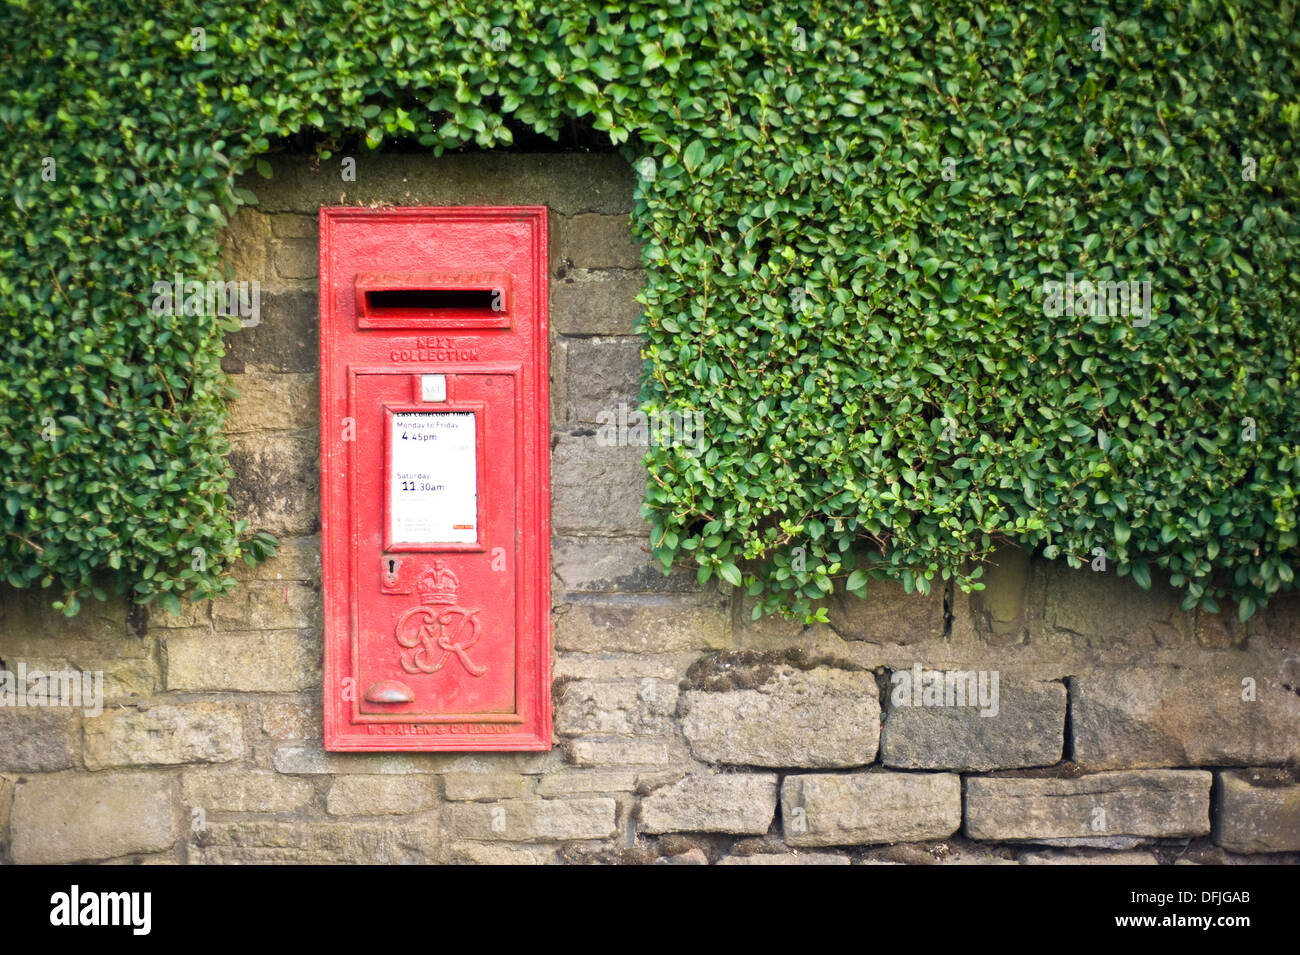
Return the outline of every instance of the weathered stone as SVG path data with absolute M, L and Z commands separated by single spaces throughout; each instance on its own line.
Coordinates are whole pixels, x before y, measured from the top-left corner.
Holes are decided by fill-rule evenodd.
M 542 842 L 609 838 L 616 833 L 617 804 L 613 798 L 583 798 L 579 799 L 523 800 L 505 800 L 494 803 L 464 802 L 450 804 L 447 808 L 448 834 L 460 840 Z
M 1242 853 L 1287 852 L 1300 851 L 1300 785 L 1292 777 L 1276 769 L 1219 772 L 1220 796 L 1215 814 L 1214 837 L 1216 843 L 1229 851 Z
M 229 459 L 237 477 L 231 486 L 231 496 L 238 514 L 252 525 L 275 535 L 289 536 L 313 534 L 320 528 L 319 439 L 315 432 L 293 432 L 270 435 L 259 434 L 232 437 Z
M 649 539 L 644 538 L 570 537 L 553 537 L 552 542 L 552 572 L 559 585 L 553 589 L 560 595 L 567 593 L 695 593 L 701 590 L 693 573 L 678 566 L 670 575 L 664 576 L 661 562 L 651 554 Z
M 313 156 L 285 155 L 270 158 L 274 171 L 270 183 L 251 173 L 239 179 L 239 185 L 259 194 L 259 209 L 265 213 L 311 211 L 323 205 L 389 203 L 405 205 L 547 205 L 554 216 L 569 216 L 587 212 L 627 214 L 631 210 L 634 170 L 617 154 L 590 153 L 536 154 L 477 152 L 463 155 L 449 154 L 439 157 L 380 153 L 356 156 L 356 182 L 341 182 L 338 161 L 316 163 Z
M 1001 840 L 1083 839 L 1121 836 L 1144 837 L 1176 837 L 1204 835 L 1210 831 L 1209 813 L 1211 774 L 1203 771 L 1150 770 L 1099 773 L 1067 779 L 1043 778 L 966 778 L 966 834 L 974 839 Z
M 1252 619 L 1251 625 L 1259 630 L 1270 647 L 1278 650 L 1300 651 L 1300 593 L 1274 594 L 1262 612 Z M 1300 654 L 1292 653 L 1291 657 L 1300 669 Z
M 175 613 L 158 607 L 153 607 L 148 616 L 148 625 L 150 629 L 163 629 L 202 628 L 211 629 L 210 618 L 211 601 L 207 599 L 197 600 L 182 599 Z
M 649 679 L 679 681 L 700 654 L 690 652 L 645 655 L 621 653 L 596 654 L 576 653 L 560 653 L 556 655 L 553 674 L 557 681 L 564 679 Z
M 1245 644 L 1248 637 L 1247 626 L 1237 620 L 1235 615 L 1224 613 L 1214 613 L 1201 609 L 1194 614 L 1194 634 L 1196 642 L 1199 646 L 1220 650 L 1240 647 Z
M 850 865 L 851 863 L 847 856 L 831 853 L 805 852 L 807 853 L 793 852 L 789 853 L 762 853 L 750 855 L 728 855 L 719 860 L 718 865 Z
M 78 711 L 62 707 L 56 708 L 22 709 L 6 706 L 0 708 L 0 771 L 12 773 L 33 772 L 49 772 L 73 767 L 77 752 Z
M 207 762 L 224 762 L 241 758 L 244 752 L 241 711 L 238 706 L 224 703 L 195 702 L 186 704 L 152 706 L 147 709 L 126 708 L 106 710 L 101 717 L 84 721 L 85 766 L 92 770 L 118 766 L 162 765 Z
M 267 216 L 250 206 L 243 206 L 236 211 L 219 237 L 221 263 L 235 281 L 254 281 L 265 282 L 269 277 L 267 258 L 270 231 Z
M 563 246 L 565 258 L 579 268 L 588 269 L 616 268 L 621 269 L 637 269 L 642 265 L 640 249 L 632 237 L 629 217 L 624 215 L 579 214 L 564 222 L 563 235 Z
M 227 372 L 238 375 L 256 371 L 266 372 L 312 374 L 317 372 L 319 365 L 318 341 L 319 329 L 318 297 L 315 290 L 296 290 L 274 291 L 263 290 L 260 294 L 258 324 L 246 326 L 227 334 L 222 365 Z M 233 383 L 238 390 L 239 381 Z
M 1212 669 L 1180 669 L 1168 667 L 1130 667 L 1100 670 L 1069 680 L 1075 760 L 1086 769 L 1280 764 L 1300 760 L 1300 697 L 1279 682 L 1275 664 L 1257 658 L 1246 657 Z
M 967 594 L 958 588 L 953 591 L 952 624 L 952 639 L 963 641 L 977 640 L 995 646 L 1018 645 L 1035 638 L 1041 633 L 1045 586 L 1044 576 L 1034 571 L 1042 562 L 1034 562 L 1025 550 L 1014 544 L 1005 544 L 997 548 L 983 567 L 981 579 L 985 589 Z
M 648 524 L 639 514 L 644 497 L 646 474 L 643 463 L 646 447 L 606 447 L 598 444 L 593 428 L 582 431 L 559 431 L 552 434 L 552 523 L 557 532 L 571 534 L 619 535 L 642 537 L 648 532 Z
M 319 425 L 319 375 L 306 373 L 288 374 L 249 372 L 239 376 L 235 384 L 239 396 L 229 402 L 225 432 L 232 434 L 294 430 L 308 430 Z
M 555 695 L 556 703 L 555 729 L 560 736 L 596 735 L 663 735 L 671 729 L 678 693 L 676 685 L 648 678 L 637 682 L 606 683 L 585 680 L 566 682 L 559 687 Z
M 177 839 L 177 817 L 172 805 L 173 776 L 158 774 L 128 773 L 82 774 L 64 773 L 27 777 L 16 784 L 11 817 L 11 855 L 16 864 L 58 864 L 109 859 L 135 853 L 157 852 L 171 847 Z
M 415 752 L 411 753 L 345 753 L 325 752 L 318 733 L 305 742 L 278 746 L 271 753 L 272 763 L 278 772 L 294 775 L 325 775 L 358 774 L 383 775 L 440 774 L 463 772 L 541 774 L 564 767 L 564 753 L 559 749 L 542 752 L 496 753 Z
M 294 775 L 332 775 L 353 773 L 366 774 L 391 774 L 400 775 L 437 772 L 440 765 L 438 757 L 433 754 L 345 753 L 325 752 L 318 738 L 300 745 L 285 745 L 277 747 L 272 754 L 272 763 L 277 772 Z
M 137 647 L 133 655 L 122 643 L 127 631 L 127 604 L 123 597 L 111 593 L 105 601 L 85 600 L 79 613 L 70 618 L 53 609 L 51 603 L 56 597 L 52 592 L 38 587 L 18 589 L 0 583 L 0 655 L 6 660 L 8 669 L 13 670 L 25 659 L 30 669 L 34 665 L 27 657 L 54 655 L 54 651 L 67 652 L 70 645 L 106 656 L 111 650 L 122 656 L 139 655 L 145 652 Z M 58 648 L 42 646 L 57 641 Z
M 782 814 L 785 842 L 792 846 L 826 846 L 921 841 L 947 838 L 961 825 L 961 778 L 953 774 L 865 772 L 845 774 L 787 775 L 782 788 Z
M 934 587 L 929 595 L 907 594 L 901 585 L 890 581 L 871 581 L 865 599 L 841 591 L 829 601 L 828 612 L 829 624 L 844 640 L 861 641 L 877 644 L 910 644 L 942 639 L 944 630 L 943 591 Z
M 432 808 L 436 803 L 436 796 L 431 779 L 422 776 L 378 775 L 343 775 L 334 780 L 327 796 L 327 813 L 338 816 L 359 815 L 396 815 L 420 812 Z
M 635 597 L 572 598 L 553 611 L 554 642 L 557 649 L 590 653 L 607 652 L 647 652 L 660 653 L 700 649 L 720 649 L 726 646 L 729 621 L 726 603 L 720 598 L 705 600 L 683 600 L 662 596 L 647 595 Z
M 269 216 L 271 232 L 276 238 L 292 238 L 315 239 L 318 235 L 319 225 L 317 216 L 313 215 L 287 213 Z
M 39 686 L 39 692 L 68 702 L 66 709 L 61 702 L 58 708 L 93 718 L 98 708 L 124 702 L 135 697 L 152 695 L 161 685 L 160 674 L 152 653 L 153 641 L 132 640 L 131 644 L 150 652 L 150 656 L 138 657 L 112 654 L 119 646 L 98 648 L 74 642 L 66 647 L 62 655 L 49 657 L 26 655 L 10 659 L 15 690 L 17 690 L 19 673 L 23 675 L 28 696 Z M 119 637 L 115 644 L 126 645 Z M 0 705 L 0 711 L 8 709 L 8 705 Z
M 1073 570 L 1061 561 L 1041 562 L 1036 568 L 1046 579 L 1044 626 L 1048 633 L 1066 637 L 1078 645 L 1090 647 L 1171 645 L 1177 642 L 1170 632 L 1185 636 L 1192 630 L 1192 617 L 1181 610 L 1182 593 L 1168 585 L 1160 575 L 1154 573 L 1152 589 L 1143 591 L 1130 577 L 1116 577 L 1113 563 L 1108 562 L 1106 572 L 1092 571 L 1089 565 Z
M 633 430 L 639 419 L 628 419 L 637 409 L 644 360 L 641 356 L 642 339 L 637 337 L 573 339 L 567 343 L 568 391 L 571 409 L 566 417 L 567 422 L 589 426 L 596 430 L 595 440 L 616 444 L 627 444 L 629 440 L 640 440 Z M 649 436 L 635 448 L 642 456 L 647 452 Z M 627 429 L 619 434 L 620 422 Z
M 307 581 L 319 586 L 322 575 L 322 542 L 319 535 L 296 538 L 281 538 L 275 556 L 250 567 L 242 560 L 235 563 L 230 569 L 231 576 L 241 583 L 250 580 Z
M 281 630 L 241 633 L 192 630 L 173 633 L 166 638 L 167 654 L 167 686 L 172 691 L 221 690 L 253 692 L 290 692 L 320 686 L 320 646 L 317 631 Z
M 189 849 L 189 861 L 207 864 L 261 864 L 284 863 L 307 864 L 426 864 L 437 861 L 438 833 L 436 813 L 397 823 L 393 821 L 259 821 L 209 822 L 204 831 L 192 834 Z
M 999 676 L 996 695 L 987 695 L 992 704 L 981 708 L 977 694 L 966 696 L 967 705 L 913 705 L 916 699 L 915 687 L 891 680 L 889 700 L 881 737 L 881 762 L 888 767 L 907 769 L 939 769 L 974 771 L 1053 765 L 1062 758 L 1067 698 L 1065 687 L 1060 682 L 1024 682 L 1004 680 Z M 962 682 L 963 693 L 971 689 L 969 677 L 960 675 L 951 683 Z M 983 685 L 992 691 L 991 673 Z
M 754 688 L 712 692 L 693 689 L 683 693 L 680 709 L 682 728 L 693 755 L 704 762 L 776 767 L 836 768 L 866 765 L 875 759 L 880 729 L 880 707 L 874 674 L 868 671 L 851 671 L 825 666 L 803 671 L 788 665 L 752 666 Z
M 319 248 L 317 239 L 292 239 L 286 238 L 275 241 L 272 254 L 276 273 L 279 279 L 294 281 L 317 278 L 318 273 Z
M 554 859 L 556 848 L 552 846 L 516 846 L 498 843 L 461 842 L 452 844 L 448 850 L 448 863 L 456 865 L 462 864 L 477 865 L 549 865 Z
M 745 774 L 690 775 L 676 783 L 657 789 L 644 799 L 640 808 L 641 829 L 650 833 L 694 831 L 742 834 L 766 834 L 774 817 L 777 795 L 777 778 L 775 774 Z
M 314 789 L 308 782 L 268 771 L 221 767 L 205 767 L 185 771 L 182 775 L 182 805 L 191 812 L 195 809 L 201 809 L 205 812 L 236 812 L 269 813 L 293 812 L 306 806 L 314 798 Z
M 268 703 L 262 709 L 262 729 L 267 736 L 279 740 L 300 740 L 318 738 L 322 733 L 322 717 L 320 709 L 315 704 L 299 703 Z
M 574 270 L 580 273 L 580 281 L 570 272 L 564 281 L 552 284 L 550 319 L 557 332 L 569 335 L 633 335 L 644 308 L 636 299 L 646 280 L 642 271 L 618 272 L 593 272 Z
M 216 630 L 241 631 L 256 631 L 319 628 L 321 621 L 321 594 L 313 585 L 303 582 L 250 581 L 241 585 L 232 593 L 218 597 L 213 601 L 212 616 Z
M 570 741 L 566 747 L 571 760 L 575 765 L 587 767 L 669 765 L 679 760 L 684 754 L 675 753 L 673 744 L 669 740 L 653 738 L 625 738 L 583 738 Z
M 542 776 L 537 783 L 537 795 L 544 798 L 584 793 L 600 793 L 631 792 L 637 787 L 637 778 L 635 772 L 629 771 L 587 770 L 572 770 Z
M 518 799 L 524 796 L 528 778 L 518 773 L 485 773 L 463 772 L 443 775 L 444 795 L 449 801 L 468 801 Z

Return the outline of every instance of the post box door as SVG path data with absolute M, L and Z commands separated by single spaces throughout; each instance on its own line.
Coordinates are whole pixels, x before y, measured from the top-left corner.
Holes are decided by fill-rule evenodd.
M 514 374 L 369 374 L 353 375 L 357 432 L 351 455 L 351 479 L 363 498 L 383 502 L 382 508 L 356 509 L 355 617 L 351 634 L 357 679 L 354 722 L 522 722 L 516 703 L 516 652 L 519 626 L 515 573 L 520 564 L 518 549 L 515 420 L 517 406 Z
M 544 750 L 552 745 L 550 663 L 548 330 L 547 325 L 547 220 L 545 207 L 322 208 L 320 238 L 322 550 L 324 601 L 324 746 L 335 751 Z

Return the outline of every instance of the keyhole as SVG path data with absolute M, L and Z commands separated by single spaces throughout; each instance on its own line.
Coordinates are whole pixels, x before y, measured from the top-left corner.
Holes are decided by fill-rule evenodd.
M 395 576 L 396 561 L 390 558 L 387 563 L 388 565 L 388 575 L 391 579 L 391 577 Z

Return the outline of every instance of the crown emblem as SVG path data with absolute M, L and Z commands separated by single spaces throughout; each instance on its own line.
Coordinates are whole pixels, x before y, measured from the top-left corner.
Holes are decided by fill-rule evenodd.
M 427 605 L 454 605 L 457 600 L 458 579 L 454 573 L 447 569 L 441 560 L 436 560 L 433 569 L 425 573 L 420 579 L 417 585 L 420 602 Z

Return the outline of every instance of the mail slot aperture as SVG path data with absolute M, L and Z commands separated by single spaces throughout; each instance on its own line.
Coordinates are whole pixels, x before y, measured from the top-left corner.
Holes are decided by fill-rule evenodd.
M 357 327 L 368 328 L 488 329 L 510 327 L 511 275 L 499 272 L 471 272 L 394 271 L 360 273 L 355 277 Z
M 322 530 L 325 604 L 325 747 L 331 750 L 538 750 L 551 746 L 546 210 L 532 207 L 375 209 L 321 209 Z

